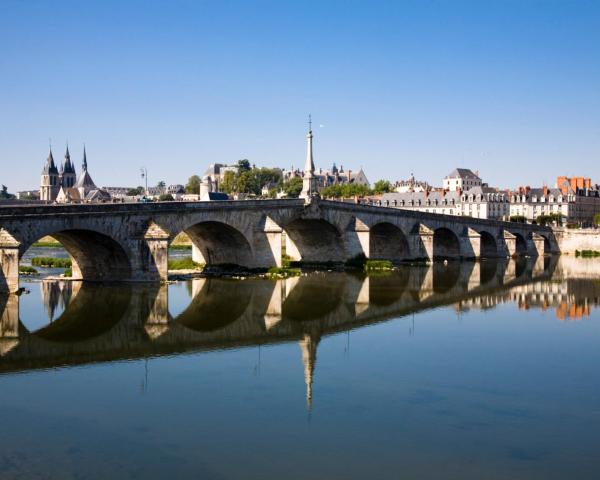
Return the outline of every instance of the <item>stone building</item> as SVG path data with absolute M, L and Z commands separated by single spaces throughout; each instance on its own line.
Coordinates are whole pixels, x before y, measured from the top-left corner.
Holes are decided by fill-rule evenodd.
M 51 148 L 41 176 L 40 191 L 40 200 L 47 202 L 68 203 L 93 202 L 102 202 L 111 200 L 110 194 L 104 190 L 97 188 L 88 171 L 86 151 L 84 146 L 82 168 L 81 174 L 77 177 L 74 164 L 71 160 L 68 145 L 67 147 L 64 159 L 59 170 L 54 161 Z

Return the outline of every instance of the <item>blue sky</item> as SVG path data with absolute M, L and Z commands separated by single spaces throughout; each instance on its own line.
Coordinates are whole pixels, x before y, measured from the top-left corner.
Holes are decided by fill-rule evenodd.
M 56 158 L 62 158 L 66 140 L 79 169 L 84 141 L 91 173 L 98 185 L 125 186 L 140 184 L 139 167 L 145 165 L 151 182 L 181 183 L 213 162 L 232 163 L 243 157 L 260 166 L 300 166 L 304 161 L 306 118 L 309 111 L 314 118 L 316 165 L 325 168 L 334 162 L 356 170 L 362 165 L 371 181 L 384 177 L 393 180 L 411 175 L 435 183 L 456 166 L 478 169 L 489 184 L 503 186 L 551 184 L 559 174 L 590 176 L 600 181 L 600 1 L 316 1 L 78 1 L 0 0 L 0 181 L 12 191 L 37 187 L 51 137 Z

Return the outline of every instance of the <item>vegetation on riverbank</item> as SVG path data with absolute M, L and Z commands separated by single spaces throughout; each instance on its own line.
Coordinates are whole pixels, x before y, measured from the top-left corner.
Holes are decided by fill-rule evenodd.
M 70 258 L 43 257 L 34 257 L 31 261 L 32 266 L 37 266 L 47 268 L 71 268 L 72 263 Z
M 590 258 L 600 257 L 600 251 L 590 250 L 576 250 L 575 252 L 575 256 L 577 257 Z
M 392 262 L 388 260 L 369 260 L 365 263 L 364 268 L 365 272 L 369 273 L 370 272 L 374 272 L 389 271 L 393 270 L 394 266 Z
M 202 269 L 203 265 L 193 261 L 191 257 L 186 257 L 179 259 L 168 259 L 168 270 L 198 270 Z
M 38 275 L 39 273 L 36 269 L 30 266 L 26 265 L 20 265 L 19 268 L 19 272 L 20 274 L 29 275 Z
M 301 275 L 301 268 L 294 268 L 287 266 L 289 267 L 273 267 L 268 269 L 266 276 L 268 278 L 275 279 L 279 279 L 293 277 Z

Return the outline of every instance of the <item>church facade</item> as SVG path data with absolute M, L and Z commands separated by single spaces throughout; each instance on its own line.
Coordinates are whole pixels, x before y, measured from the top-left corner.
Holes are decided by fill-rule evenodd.
M 93 181 L 88 171 L 87 158 L 85 147 L 83 153 L 82 171 L 78 178 L 76 173 L 75 166 L 71 159 L 68 145 L 64 158 L 59 169 L 54 160 L 51 148 L 43 169 L 41 177 L 40 190 L 40 200 L 47 202 L 66 203 L 97 202 L 110 201 L 111 198 L 109 193 L 97 187 Z

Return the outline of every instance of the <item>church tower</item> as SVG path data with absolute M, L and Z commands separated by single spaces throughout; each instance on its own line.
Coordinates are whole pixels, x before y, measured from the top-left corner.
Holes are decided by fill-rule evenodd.
M 54 161 L 51 148 L 41 176 L 40 191 L 40 200 L 49 202 L 54 201 L 60 189 L 59 178 L 59 173 Z
M 68 145 L 66 149 L 65 158 L 63 164 L 61 168 L 61 180 L 60 184 L 65 189 L 74 187 L 76 180 L 76 174 L 74 165 L 71 160 Z
M 312 140 L 313 140 L 311 116 L 309 114 L 309 130 L 307 136 L 307 155 L 303 175 L 303 187 L 299 197 L 305 199 L 305 201 L 310 202 L 311 198 L 318 196 L 317 181 L 315 174 L 315 170 L 313 156 L 313 151 Z

